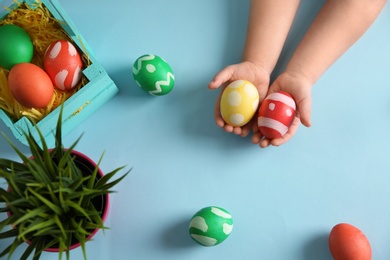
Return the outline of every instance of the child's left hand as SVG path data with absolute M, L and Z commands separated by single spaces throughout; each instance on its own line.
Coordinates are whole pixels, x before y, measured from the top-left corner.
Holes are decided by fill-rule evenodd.
M 285 143 L 291 139 L 295 134 L 301 122 L 306 127 L 311 127 L 311 107 L 312 103 L 311 90 L 312 84 L 302 76 L 298 75 L 292 75 L 288 73 L 284 72 L 271 84 L 268 94 L 279 91 L 284 91 L 288 93 L 292 96 L 296 103 L 297 107 L 296 112 L 296 116 L 292 124 L 289 128 L 288 132 L 282 137 L 271 140 L 263 137 L 259 131 L 257 125 L 253 126 L 253 130 L 254 134 L 252 138 L 252 142 L 259 145 L 262 149 L 271 145 L 275 146 L 279 146 Z

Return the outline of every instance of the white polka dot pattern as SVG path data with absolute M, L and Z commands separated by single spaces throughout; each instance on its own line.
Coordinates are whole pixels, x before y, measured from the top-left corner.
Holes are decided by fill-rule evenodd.
M 248 81 L 244 80 L 237 80 L 228 85 L 223 92 L 221 97 L 220 106 L 221 115 L 226 123 L 233 126 L 242 126 L 248 123 L 252 118 L 255 114 L 258 108 L 259 102 L 259 96 L 258 92 L 256 88 L 253 84 Z
M 295 115 L 296 106 L 292 96 L 285 92 L 276 92 L 267 96 L 263 102 L 259 110 L 258 117 L 258 122 L 259 130 L 265 137 L 269 139 L 273 139 L 281 137 L 287 132 L 294 119 Z

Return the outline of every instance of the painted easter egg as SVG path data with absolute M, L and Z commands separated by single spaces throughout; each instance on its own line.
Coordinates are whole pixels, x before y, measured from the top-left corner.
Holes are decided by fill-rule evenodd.
M 0 26 L 0 66 L 8 70 L 9 70 L 15 65 L 19 63 L 27 62 L 31 62 L 33 55 L 33 44 L 30 37 L 26 31 L 20 27 L 12 24 L 8 24 L 6 25 Z
M 237 80 L 229 84 L 224 90 L 221 97 L 220 104 L 220 110 L 222 117 L 227 124 L 234 126 L 242 126 L 248 123 L 252 119 L 258 108 L 259 100 L 259 96 L 258 92 L 256 88 L 251 82 L 244 80 Z
M 369 242 L 365 235 L 359 229 L 354 226 L 350 224 L 344 223 L 340 223 L 333 227 L 330 233 L 328 242 L 331 253 L 335 260 L 371 260 L 372 254 L 372 250 Z
M 283 136 L 288 130 L 293 121 L 295 116 L 296 106 L 295 102 L 291 95 L 285 92 L 279 91 L 281 92 L 275 92 L 268 95 L 261 105 L 258 114 L 258 124 L 259 130 L 266 138 L 271 139 L 279 138 Z
M 139 87 L 146 92 L 152 95 L 156 96 L 160 96 L 168 94 L 172 90 L 174 86 L 175 81 L 174 76 L 172 69 L 168 63 L 162 58 L 156 55 L 148 54 L 140 57 L 134 62 L 133 67 L 133 77 Z
M 81 73 L 83 64 L 81 57 L 79 53 L 73 44 L 68 41 L 64 40 L 59 40 L 52 43 L 47 49 L 44 56 L 44 68 L 47 73 L 51 79 L 54 86 L 60 90 L 66 91 L 71 89 L 77 85 L 80 80 L 82 75 Z
M 232 231 L 233 227 L 233 220 L 231 214 L 226 210 L 220 207 L 210 206 L 211 207 L 206 207 L 198 211 L 192 218 L 189 225 L 189 232 L 192 239 L 201 245 L 206 246 L 214 246 L 219 244 L 225 240 L 229 236 Z
M 31 63 L 19 63 L 12 67 L 9 73 L 8 78 L 8 86 L 11 93 L 15 99 L 17 101 L 22 105 L 28 108 L 42 108 L 46 106 L 51 100 L 53 96 L 54 92 L 53 85 L 49 77 L 46 72 L 36 65 Z

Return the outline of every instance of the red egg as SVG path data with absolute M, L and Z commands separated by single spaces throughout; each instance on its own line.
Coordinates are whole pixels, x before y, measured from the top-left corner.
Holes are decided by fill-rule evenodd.
M 369 242 L 365 235 L 357 228 L 351 224 L 342 223 L 333 227 L 330 233 L 329 238 L 329 246 L 331 253 L 335 260 L 371 260 L 372 254 L 372 250 Z
M 28 108 L 42 108 L 46 106 L 51 100 L 53 96 L 54 92 L 53 85 L 49 77 L 46 72 L 36 65 L 29 63 L 19 63 L 14 66 L 10 71 L 8 77 L 8 86 L 11 93 L 15 99 L 17 101 L 22 105 Z
M 69 90 L 77 85 L 81 78 L 81 72 L 83 64 L 81 57 L 74 45 L 68 41 L 64 40 L 59 40 L 52 43 L 48 48 L 45 53 L 44 60 L 44 68 L 47 73 L 51 79 L 55 87 L 61 90 Z
M 285 92 L 275 92 L 268 95 L 261 105 L 258 114 L 258 124 L 259 130 L 266 138 L 271 139 L 279 138 L 283 136 L 288 130 L 293 121 L 295 116 L 296 106 L 294 100 L 291 95 Z

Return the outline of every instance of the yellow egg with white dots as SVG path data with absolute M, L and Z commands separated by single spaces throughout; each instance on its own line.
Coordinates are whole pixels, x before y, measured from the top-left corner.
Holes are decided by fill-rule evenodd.
M 235 126 L 242 126 L 248 123 L 253 117 L 258 110 L 259 100 L 259 95 L 257 90 L 255 86 L 250 82 L 246 80 L 236 80 L 229 84 L 225 89 L 222 94 L 220 104 L 220 108 L 221 114 L 225 122 L 230 125 Z

